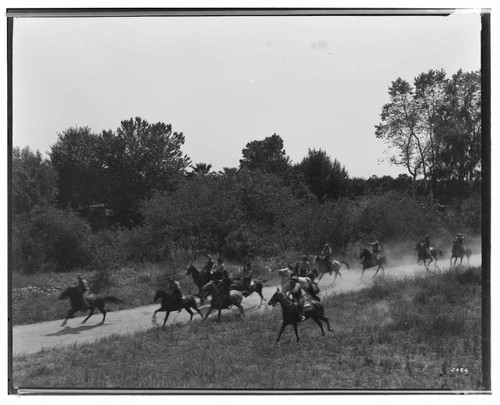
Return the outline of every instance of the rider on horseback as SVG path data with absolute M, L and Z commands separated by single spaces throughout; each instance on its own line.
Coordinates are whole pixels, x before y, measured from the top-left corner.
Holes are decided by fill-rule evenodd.
M 81 293 L 80 300 L 79 298 L 80 303 L 80 307 L 83 309 L 88 309 L 88 306 L 86 302 L 86 295 L 85 295 L 88 290 L 88 284 L 86 280 L 84 279 L 79 275 L 77 277 L 77 286 L 76 286 Z
M 332 249 L 328 243 L 325 243 L 322 249 L 321 255 L 323 255 L 326 261 L 328 267 L 328 271 L 331 273 L 333 270 L 333 264 L 331 258 L 332 254 Z
M 431 257 L 430 245 L 431 245 L 430 239 L 428 235 L 429 234 L 426 234 L 423 239 L 422 244 L 423 248 L 424 246 L 425 252 L 427 257 Z
M 297 302 L 298 313 L 301 321 L 302 321 L 306 319 L 303 311 L 305 300 L 302 293 L 302 290 L 298 281 L 298 276 L 294 275 L 290 277 L 290 285 L 291 289 L 289 292 L 292 296 L 294 301 Z
M 381 255 L 381 249 L 382 249 L 381 245 L 378 241 L 378 240 L 373 241 L 375 242 L 370 243 L 366 243 L 366 245 L 372 246 L 372 257 L 380 257 Z
M 306 254 L 302 256 L 302 261 L 300 261 L 298 266 L 299 274 L 302 277 L 306 277 L 311 271 L 311 267 Z
M 203 266 L 202 271 L 208 276 L 207 279 L 209 280 L 211 276 L 213 267 L 214 267 L 215 263 L 213 260 L 212 256 L 209 254 L 208 255 L 208 260 L 204 267 Z
M 182 305 L 183 301 L 181 287 L 180 288 L 180 283 L 172 278 L 173 277 L 168 277 L 169 286 L 172 293 L 171 303 L 176 305 L 175 306 L 180 306 L 179 313 L 182 309 Z

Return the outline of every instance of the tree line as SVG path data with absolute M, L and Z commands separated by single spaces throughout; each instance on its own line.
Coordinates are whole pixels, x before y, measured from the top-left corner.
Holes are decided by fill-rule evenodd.
M 89 127 L 68 128 L 59 134 L 46 159 L 29 148 L 13 148 L 12 160 L 13 265 L 15 269 L 27 272 L 50 270 L 67 271 L 77 267 L 97 267 L 124 260 L 141 261 L 163 261 L 183 252 L 217 252 L 238 260 L 249 255 L 271 255 L 287 250 L 314 250 L 327 240 L 338 249 L 346 249 L 361 239 L 376 238 L 384 240 L 415 237 L 420 232 L 428 232 L 432 222 L 437 223 L 436 234 L 457 226 L 477 233 L 480 228 L 480 113 L 479 73 L 458 73 L 448 80 L 443 71 L 430 71 L 415 78 L 414 88 L 399 78 L 389 88 L 390 103 L 382 107 L 381 121 L 374 133 L 391 145 L 392 163 L 404 165 L 409 172 L 396 177 L 351 178 L 343 165 L 324 150 L 310 149 L 300 162 L 293 163 L 287 155 L 283 139 L 276 133 L 263 139 L 249 142 L 242 151 L 239 166 L 214 172 L 209 162 L 194 163 L 181 151 L 186 138 L 183 133 L 173 131 L 171 124 L 151 123 L 139 117 L 122 121 L 116 131 L 107 130 L 95 135 Z M 437 209 L 448 205 L 447 213 Z

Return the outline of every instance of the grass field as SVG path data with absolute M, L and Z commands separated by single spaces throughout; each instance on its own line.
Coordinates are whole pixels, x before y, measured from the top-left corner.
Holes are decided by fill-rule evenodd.
M 209 321 L 201 325 L 198 320 L 186 325 L 173 325 L 163 329 L 156 327 L 144 332 L 107 338 L 93 344 L 76 345 L 62 349 L 55 349 L 13 359 L 13 385 L 24 388 L 35 387 L 43 388 L 214 389 L 423 389 L 479 390 L 481 386 L 481 268 L 472 268 L 458 272 L 452 271 L 403 279 L 378 277 L 372 287 L 356 292 L 330 295 L 324 299 L 325 310 L 334 330 L 322 337 L 319 328 L 311 320 L 299 325 L 300 343 L 296 342 L 292 327 L 287 328 L 279 344 L 274 343 L 281 323 L 281 309 L 271 308 L 262 315 L 254 314 L 242 319 L 230 313 L 222 317 L 222 322 Z
M 13 272 L 12 283 L 12 317 L 13 325 L 20 325 L 60 319 L 64 318 L 69 307 L 69 300 L 58 301 L 57 298 L 65 287 L 76 284 L 77 273 L 81 275 L 88 280 L 91 293 L 112 294 L 124 300 L 120 304 L 113 304 L 113 310 L 118 310 L 152 304 L 154 295 L 157 288 L 167 288 L 167 277 L 171 276 L 180 281 L 184 294 L 194 294 L 198 292 L 190 276 L 185 275 L 188 264 L 174 267 L 166 265 L 150 264 L 141 265 L 125 266 L 115 270 L 100 273 L 90 272 L 45 273 L 26 275 Z M 278 285 L 278 276 L 274 273 L 268 273 L 263 263 L 258 262 L 253 265 L 256 278 L 262 276 L 270 282 L 275 281 Z M 241 266 L 229 263 L 225 267 L 235 276 L 240 272 Z M 195 266 L 203 267 L 202 261 L 196 261 Z

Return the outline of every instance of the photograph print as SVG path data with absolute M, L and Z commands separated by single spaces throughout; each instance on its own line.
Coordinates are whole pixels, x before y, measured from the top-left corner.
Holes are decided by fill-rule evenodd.
M 490 235 L 490 120 L 489 10 L 223 9 L 216 10 L 8 9 L 6 15 L 8 32 L 9 192 L 9 393 L 353 393 L 490 393 L 489 239 Z

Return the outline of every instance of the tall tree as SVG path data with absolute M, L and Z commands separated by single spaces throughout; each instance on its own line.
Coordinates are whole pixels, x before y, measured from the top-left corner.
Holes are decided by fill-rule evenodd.
M 304 180 L 312 193 L 321 201 L 330 198 L 337 198 L 345 194 L 348 186 L 347 182 L 348 174 L 345 168 L 335 158 L 333 162 L 330 157 L 324 150 L 308 149 L 308 156 L 303 159 L 301 163 L 297 165 L 299 172 L 302 173 Z
M 284 149 L 284 143 L 281 137 L 275 133 L 271 136 L 267 137 L 263 140 L 257 140 L 247 143 L 246 147 L 242 150 L 243 157 L 240 161 L 240 168 L 245 169 L 254 170 L 258 169 L 264 172 L 276 174 L 281 176 L 286 175 L 290 168 L 290 160 Z
M 100 180 L 101 168 L 101 164 L 98 159 L 98 135 L 92 133 L 88 127 L 76 127 L 67 129 L 58 135 L 58 141 L 51 147 L 50 158 L 52 163 L 58 174 L 58 186 L 59 190 L 58 203 L 61 208 L 87 206 L 94 203 L 100 199 L 101 191 L 101 184 Z
M 50 206 L 54 203 L 57 196 L 57 174 L 49 160 L 43 159 L 41 154 L 38 150 L 34 152 L 28 147 L 21 149 L 17 147 L 12 150 L 12 206 L 14 215 L 31 212 L 33 208 Z
M 389 88 L 390 102 L 383 106 L 380 124 L 376 126 L 376 136 L 388 144 L 394 154 L 389 158 L 393 164 L 405 166 L 415 182 L 418 176 L 423 179 L 425 188 L 432 192 L 427 186 L 429 180 L 432 186 L 436 180 L 449 178 L 452 174 L 461 179 L 471 179 L 480 167 L 480 86 L 479 73 L 464 74 L 461 70 L 448 80 L 444 71 L 431 70 L 418 76 L 414 79 L 414 87 L 399 77 Z

